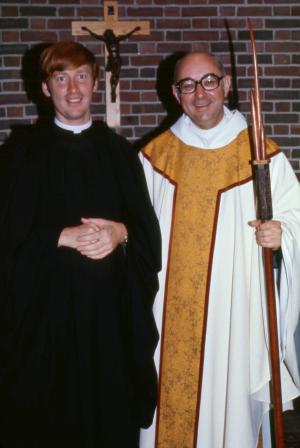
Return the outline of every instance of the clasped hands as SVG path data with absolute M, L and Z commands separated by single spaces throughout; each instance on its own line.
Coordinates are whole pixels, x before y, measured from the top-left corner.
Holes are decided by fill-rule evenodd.
M 275 250 L 280 249 L 281 245 L 281 238 L 282 234 L 281 221 L 271 220 L 263 222 L 260 220 L 254 220 L 247 223 L 257 231 L 255 232 L 257 244 L 263 247 L 268 248 Z
M 58 243 L 58 247 L 63 246 L 77 250 L 82 255 L 94 260 L 102 259 L 114 251 L 117 246 L 124 241 L 127 234 L 126 226 L 122 223 L 99 218 L 81 218 L 81 225 L 64 228 L 60 235 Z

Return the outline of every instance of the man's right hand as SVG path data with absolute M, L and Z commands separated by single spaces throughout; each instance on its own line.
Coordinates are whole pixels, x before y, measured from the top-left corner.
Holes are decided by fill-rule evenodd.
M 64 246 L 69 248 L 76 249 L 80 246 L 89 245 L 89 244 L 97 242 L 99 238 L 99 233 L 98 235 L 99 227 L 94 223 L 91 222 L 87 223 L 81 224 L 77 226 L 69 227 L 64 228 L 61 233 L 58 242 L 58 247 Z M 81 237 L 85 237 L 84 242 L 79 240 Z

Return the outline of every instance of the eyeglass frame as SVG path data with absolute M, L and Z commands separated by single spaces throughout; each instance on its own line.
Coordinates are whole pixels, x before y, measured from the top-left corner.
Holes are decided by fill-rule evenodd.
M 180 94 L 190 94 L 194 93 L 197 89 L 197 85 L 200 84 L 202 88 L 206 91 L 213 91 L 217 89 L 220 85 L 221 80 L 224 78 L 225 78 L 226 75 L 219 76 L 214 73 L 206 73 L 200 80 L 196 80 L 192 78 L 187 77 L 180 80 L 175 83 L 174 84 L 175 88 L 177 89 Z M 207 78 L 208 76 L 212 76 L 216 78 L 218 80 L 218 84 L 215 88 L 211 89 L 206 89 L 202 84 L 203 79 Z M 184 81 L 188 81 L 187 80 L 193 81 L 195 83 L 194 88 L 194 90 L 190 92 L 184 92 L 186 93 L 181 92 L 180 88 L 180 84 Z

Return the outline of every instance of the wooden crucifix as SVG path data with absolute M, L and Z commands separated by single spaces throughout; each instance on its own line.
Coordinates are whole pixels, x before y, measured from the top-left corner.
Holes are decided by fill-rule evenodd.
M 119 78 L 121 66 L 121 59 L 119 51 L 119 42 L 129 37 L 134 33 L 141 35 L 149 35 L 149 22 L 143 21 L 132 22 L 130 21 L 118 21 L 117 1 L 113 0 L 104 0 L 104 21 L 100 22 L 90 21 L 78 21 L 72 22 L 72 35 L 78 36 L 83 35 L 90 35 L 99 40 L 105 43 L 105 62 L 106 110 L 106 121 L 109 127 L 120 127 L 120 95 Z

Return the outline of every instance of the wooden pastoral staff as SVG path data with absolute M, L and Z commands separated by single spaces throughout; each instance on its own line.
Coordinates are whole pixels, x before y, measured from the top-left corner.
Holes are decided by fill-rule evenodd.
M 257 218 L 264 222 L 273 218 L 271 190 L 269 167 L 270 160 L 266 156 L 266 145 L 262 118 L 260 92 L 259 83 L 255 41 L 251 21 L 248 19 L 248 28 L 250 35 L 251 44 L 253 56 L 254 78 L 254 88 L 251 92 L 251 109 L 253 133 L 253 147 L 254 157 L 252 161 L 256 187 L 257 209 Z M 273 265 L 272 249 L 264 247 L 262 250 L 263 254 L 267 304 L 270 352 L 271 380 L 271 416 L 273 421 L 275 448 L 284 448 L 285 444 L 284 439 L 284 435 L 280 370 L 279 349 L 275 293 L 275 289 Z
M 72 34 L 76 36 L 85 35 L 89 35 L 105 43 L 105 68 L 106 72 L 105 76 L 106 94 L 106 122 L 110 127 L 120 127 L 120 92 L 119 81 L 121 66 L 121 58 L 119 48 L 119 42 L 129 37 L 134 33 L 142 35 L 150 35 L 149 22 L 143 21 L 131 22 L 133 21 L 118 21 L 117 1 L 104 0 L 104 21 L 100 22 L 90 21 L 78 21 L 72 22 Z

